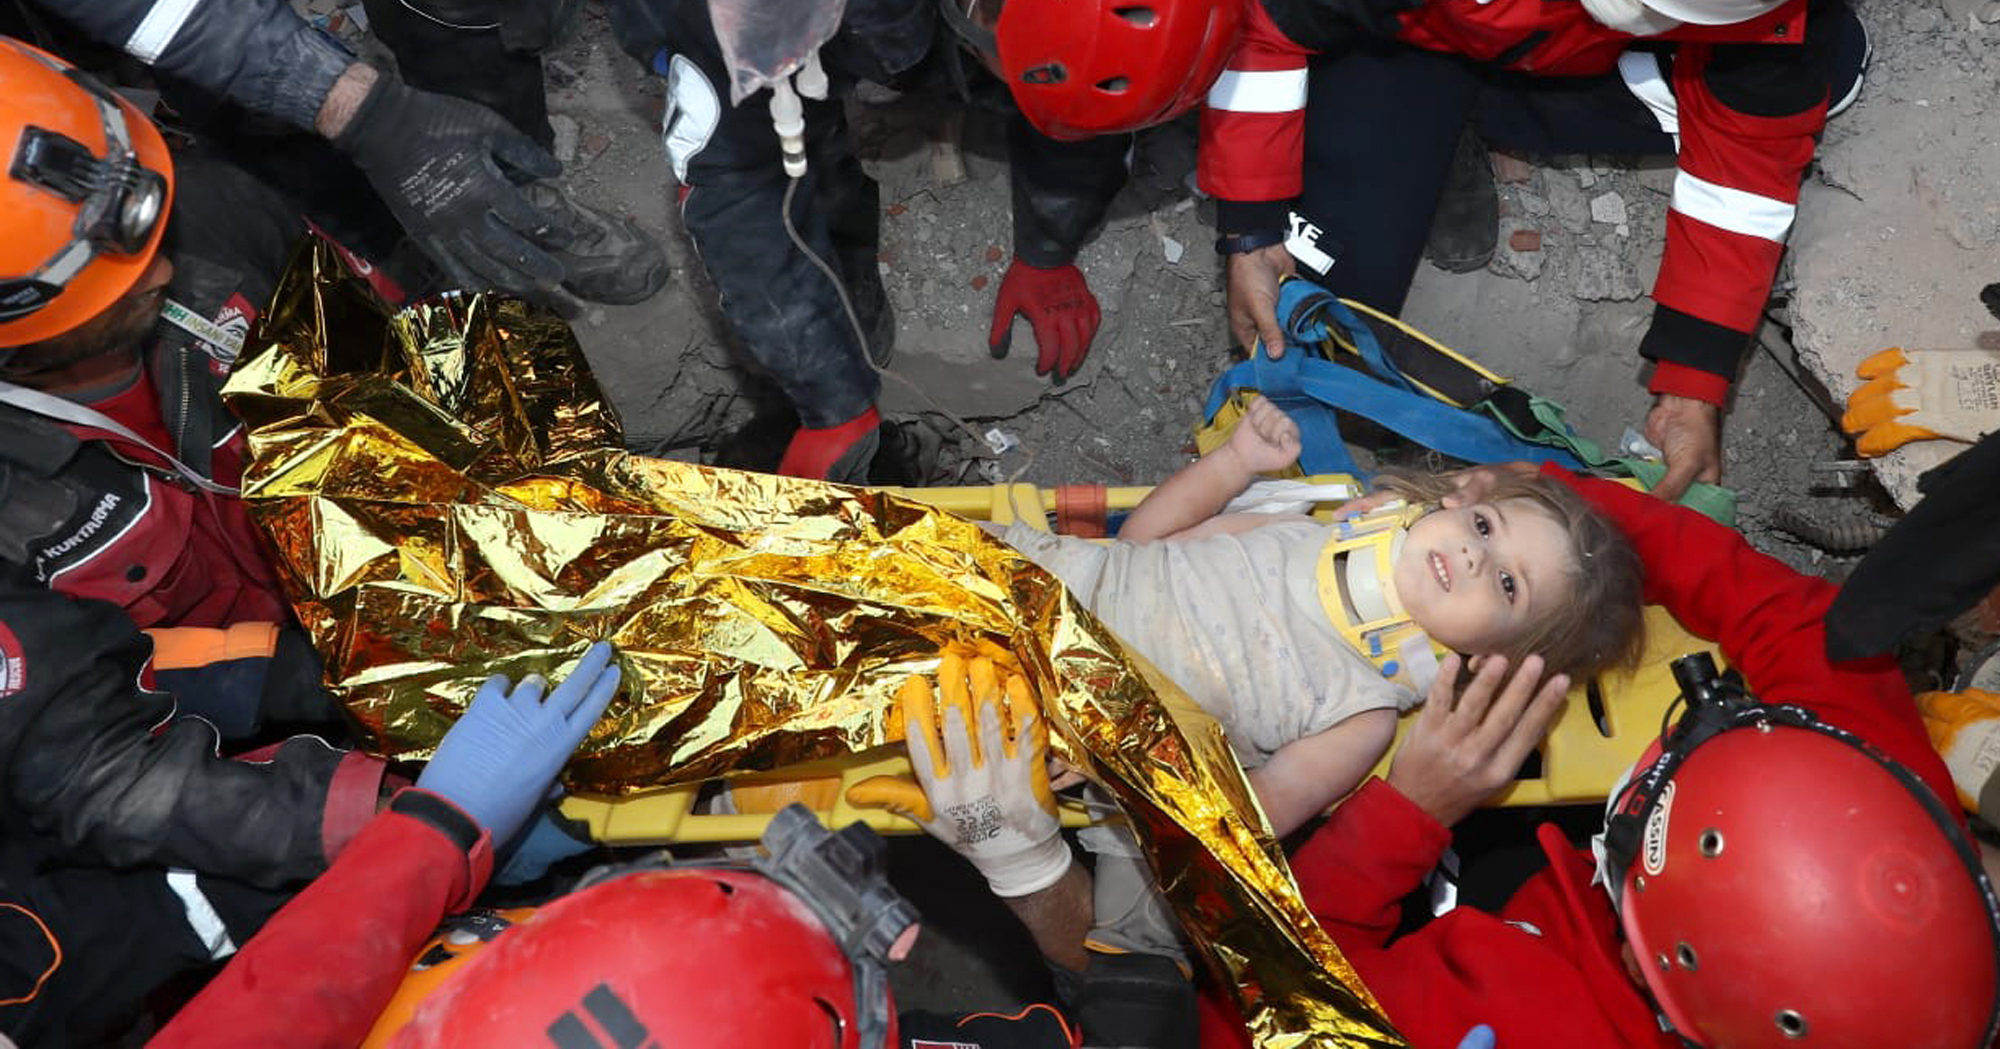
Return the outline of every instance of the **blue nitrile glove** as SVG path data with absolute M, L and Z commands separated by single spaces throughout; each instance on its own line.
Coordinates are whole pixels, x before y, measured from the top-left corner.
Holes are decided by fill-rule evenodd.
M 1480 1024 L 1469 1030 L 1460 1043 L 1457 1049 L 1495 1049 L 1496 1043 L 1496 1036 L 1494 1030 L 1488 1025 Z
M 584 824 L 564 818 L 559 811 L 560 799 L 560 794 L 541 808 L 515 840 L 504 844 L 496 856 L 497 870 L 492 879 L 493 885 L 516 886 L 539 880 L 556 863 L 587 852 L 597 845 L 588 838 L 588 829 Z
M 544 699 L 545 679 L 531 674 L 516 688 L 501 674 L 487 680 L 463 715 L 446 734 L 415 786 L 445 797 L 481 825 L 496 843 L 512 840 L 547 794 L 562 766 L 600 716 L 619 687 L 620 678 L 609 643 L 599 642 L 589 648 L 573 672 Z

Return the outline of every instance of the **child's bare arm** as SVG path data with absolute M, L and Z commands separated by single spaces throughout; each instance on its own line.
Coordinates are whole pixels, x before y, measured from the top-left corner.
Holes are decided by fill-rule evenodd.
M 1283 469 L 1296 461 L 1301 448 L 1297 425 L 1279 409 L 1261 398 L 1254 401 L 1224 445 L 1181 470 L 1153 490 L 1128 517 L 1117 538 L 1140 542 L 1172 537 L 1213 517 L 1234 497 L 1242 492 L 1258 473 Z
M 1396 710 L 1383 708 L 1354 715 L 1319 733 L 1299 739 L 1278 749 L 1265 765 L 1248 773 L 1248 779 L 1278 836 L 1287 835 L 1355 789 L 1393 743 L 1397 718 Z

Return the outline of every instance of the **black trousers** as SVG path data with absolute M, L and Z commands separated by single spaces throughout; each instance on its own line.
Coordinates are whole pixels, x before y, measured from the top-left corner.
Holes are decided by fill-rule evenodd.
M 1322 248 L 1331 242 L 1337 262 L 1320 282 L 1336 293 L 1392 313 L 1400 312 L 1424 245 L 1457 141 L 1468 124 L 1491 146 L 1523 152 L 1672 156 L 1675 143 L 1615 73 L 1585 78 L 1538 77 L 1485 70 L 1461 58 L 1380 39 L 1366 39 L 1340 53 L 1321 57 L 1310 66 L 1300 212 L 1323 231 Z M 1833 98 L 1840 99 L 1860 76 L 1866 39 L 1852 13 L 1840 4 L 1841 64 L 1827 77 Z
M 497 0 L 363 0 L 371 30 L 395 55 L 402 78 L 413 87 L 478 102 L 496 111 L 545 148 L 553 146 L 554 133 L 548 117 L 544 74 L 539 49 L 523 49 L 505 39 L 499 27 L 511 4 Z M 574 7 L 552 2 L 551 7 Z

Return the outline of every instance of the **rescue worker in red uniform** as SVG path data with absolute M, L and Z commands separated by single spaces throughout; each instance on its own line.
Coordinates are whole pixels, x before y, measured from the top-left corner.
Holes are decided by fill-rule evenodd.
M 1721 475 L 1720 414 L 1765 306 L 1796 208 L 1801 178 L 1829 110 L 1853 99 L 1865 58 L 1865 35 L 1842 0 L 1259 0 L 1247 7 L 1244 41 L 1208 95 L 1199 161 L 1200 186 L 1218 199 L 1219 251 L 1226 255 L 1232 329 L 1247 350 L 1257 338 L 1282 353 L 1275 306 L 1278 279 L 1296 269 L 1289 241 L 1316 281 L 1380 309 L 1399 312 L 1467 120 L 1495 145 L 1542 153 L 1673 154 L 1678 162 L 1651 325 L 1638 352 L 1657 364 L 1648 387 L 1656 398 L 1643 427 L 1670 467 L 1658 494 L 1676 498 L 1693 480 L 1716 482 Z M 1475 177 L 1487 180 L 1485 212 L 1470 216 L 1490 255 L 1495 217 L 1482 154 Z

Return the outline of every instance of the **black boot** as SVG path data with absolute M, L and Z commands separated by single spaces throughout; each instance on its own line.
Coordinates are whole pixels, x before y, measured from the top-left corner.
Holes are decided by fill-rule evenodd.
M 1461 136 L 1453 156 L 1427 238 L 1425 255 L 1439 268 L 1451 273 L 1467 273 L 1483 268 L 1490 262 L 1497 244 L 1498 222 L 1498 198 L 1489 156 L 1483 142 L 1468 128 Z
M 579 203 L 567 189 L 554 181 L 538 181 L 522 187 L 531 203 L 560 217 L 557 225 L 534 239 L 564 265 L 567 274 L 561 285 L 577 297 L 594 302 L 623 305 L 641 303 L 660 290 L 670 274 L 663 247 L 631 221 Z

